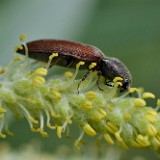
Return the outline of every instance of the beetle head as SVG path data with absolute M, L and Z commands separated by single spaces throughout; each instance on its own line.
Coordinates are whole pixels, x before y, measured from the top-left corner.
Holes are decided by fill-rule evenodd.
M 114 81 L 112 80 L 116 77 L 120 77 L 124 79 L 121 81 L 122 85 L 120 88 L 120 91 L 124 91 L 129 89 L 132 81 L 132 77 L 129 71 L 125 65 L 118 59 L 110 57 L 105 57 L 107 58 L 103 58 L 100 63 L 100 67 L 99 69 L 104 77 L 109 80 Z

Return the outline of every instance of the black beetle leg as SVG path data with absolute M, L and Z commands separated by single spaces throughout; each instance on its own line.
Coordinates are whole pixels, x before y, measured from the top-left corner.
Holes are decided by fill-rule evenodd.
M 79 95 L 79 89 L 81 82 L 85 80 L 88 76 L 90 74 L 91 70 L 88 70 L 87 72 L 83 77 L 78 84 L 77 89 Z
M 103 91 L 103 89 L 99 86 L 99 82 L 101 74 L 101 72 L 98 72 L 97 75 L 98 77 L 96 83 L 99 90 Z

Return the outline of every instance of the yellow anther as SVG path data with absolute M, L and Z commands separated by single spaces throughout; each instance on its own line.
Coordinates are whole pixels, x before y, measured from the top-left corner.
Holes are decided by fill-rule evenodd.
M 40 67 L 42 68 L 38 68 L 33 72 L 38 75 L 43 76 L 47 75 L 48 71 L 47 69 Z
M 58 126 L 57 129 L 57 134 L 58 138 L 61 138 L 62 136 L 62 130 L 63 130 L 62 126 Z
M 149 124 L 147 128 L 147 131 L 148 135 L 152 136 L 152 137 L 156 136 L 157 132 L 158 132 L 156 128 L 151 124 Z
M 2 133 L 0 133 L 0 138 L 6 138 L 6 135 Z
M 159 132 L 156 136 L 156 137 L 160 143 L 160 134 Z
M 114 134 L 116 139 L 120 142 L 124 142 L 123 141 L 122 137 L 121 137 L 119 132 L 117 132 Z
M 130 94 L 131 93 L 135 92 L 142 93 L 143 92 L 143 88 L 135 88 L 133 87 L 129 89 Z
M 39 131 L 42 136 L 42 137 L 47 138 L 48 138 L 48 133 L 43 130 L 44 129 L 39 129 Z
M 157 102 L 157 106 L 160 106 L 160 99 L 158 99 Z
M 96 135 L 96 131 L 87 123 L 83 126 L 84 131 L 90 136 L 95 136 Z
M 142 148 L 144 146 L 141 146 L 138 142 L 134 141 L 132 141 L 132 146 L 138 148 Z
M 0 68 L 0 74 L 1 74 L 5 73 L 7 69 L 3 67 L 4 68 Z
M 120 77 L 115 77 L 113 81 L 115 83 L 119 81 L 122 81 L 124 79 Z
M 109 134 L 104 134 L 104 138 L 108 143 L 113 145 L 114 143 L 114 142 Z
M 6 134 L 13 137 L 14 135 L 13 131 L 12 133 L 7 127 L 5 130 Z
M 34 132 L 39 132 L 41 130 L 38 128 L 31 128 L 31 131 Z
M 129 149 L 128 145 L 126 144 L 124 140 L 121 142 L 122 146 L 126 149 Z
M 38 121 L 36 120 L 31 116 L 30 115 L 29 119 L 32 123 L 37 124 L 38 124 Z
M 76 64 L 76 68 L 79 68 L 80 66 L 85 64 L 85 62 L 81 61 Z
M 127 121 L 129 121 L 132 117 L 132 115 L 130 113 L 126 112 L 125 114 L 124 112 L 123 118 Z
M 58 53 L 51 53 L 53 54 L 49 56 L 49 60 L 51 60 L 55 57 L 58 57 Z
M 21 61 L 22 59 L 22 57 L 16 56 L 15 58 L 14 56 L 14 61 Z
M 91 116 L 91 119 L 96 122 L 100 122 L 101 120 L 105 119 L 105 116 L 98 111 L 94 111 Z
M 68 71 L 66 72 L 65 73 L 65 77 L 68 78 L 72 78 L 73 77 L 73 73 Z
M 89 110 L 93 108 L 92 103 L 91 101 L 85 101 L 85 103 L 84 103 L 80 106 L 84 109 L 85 109 Z
M 89 69 L 92 69 L 96 67 L 97 65 L 98 64 L 94 62 L 89 65 Z
M 124 79 L 120 77 L 115 77 L 113 81 L 115 85 L 116 83 L 116 86 L 122 86 L 123 85 L 121 81 Z
M 21 46 L 16 46 L 14 49 L 15 52 L 19 51 L 17 50 L 22 50 L 24 48 Z
M 153 140 L 154 142 L 154 146 L 159 147 L 160 145 L 160 141 L 156 138 L 154 136 Z
M 56 127 L 51 125 L 48 121 L 47 126 L 47 127 L 53 130 L 57 128 Z
M 38 103 L 37 100 L 31 98 L 27 98 L 27 102 L 31 104 L 37 104 Z
M 104 118 L 105 118 L 107 114 L 105 110 L 101 108 L 100 109 L 99 107 L 98 112 L 104 116 Z
M 147 113 L 147 114 L 144 115 L 144 118 L 150 122 L 153 123 L 156 121 L 156 116 L 152 115 Z
M 153 108 L 149 108 L 151 109 L 147 112 L 147 114 L 157 117 L 158 115 L 158 114 Z
M 66 121 L 68 124 L 72 124 L 72 122 L 71 117 L 66 117 Z
M 134 106 L 137 107 L 142 107 L 146 106 L 146 103 L 144 99 L 140 98 L 135 98 L 134 101 Z
M 34 85 L 37 86 L 45 83 L 45 79 L 44 78 L 40 76 L 36 76 L 33 81 Z
M 61 115 L 54 113 L 56 112 L 51 112 L 51 116 L 56 119 L 62 118 L 61 117 Z
M 0 114 L 6 113 L 6 110 L 2 107 L 0 105 Z
M 119 86 L 122 86 L 123 85 L 122 82 L 117 82 L 115 83 Z
M 86 98 L 91 100 L 92 99 L 96 98 L 96 92 L 92 91 L 88 91 L 85 96 L 86 96 Z
M 113 134 L 119 130 L 117 126 L 113 123 L 109 121 L 106 126 L 106 127 L 110 133 L 114 133 Z
M 153 93 L 149 92 L 145 92 L 142 94 L 142 98 L 146 99 L 147 98 L 153 98 L 154 100 L 155 96 Z
M 62 97 L 61 93 L 60 92 L 55 90 L 51 90 L 51 94 L 53 95 L 56 100 L 60 100 Z
M 136 140 L 140 146 L 145 147 L 149 146 L 150 144 L 150 143 L 147 136 L 138 135 L 136 139 Z
M 130 88 L 129 91 L 130 93 L 137 92 L 138 89 L 136 88 Z
M 23 40 L 26 39 L 27 35 L 26 37 L 26 34 L 21 34 L 19 38 L 21 42 L 25 41 Z

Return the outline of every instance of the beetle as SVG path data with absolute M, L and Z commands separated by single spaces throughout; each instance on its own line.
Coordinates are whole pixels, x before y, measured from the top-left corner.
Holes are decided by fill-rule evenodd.
M 29 42 L 24 45 L 22 44 L 20 48 L 19 46 L 16 52 L 25 55 L 26 53 L 26 46 L 27 48 L 29 57 L 40 61 L 47 62 L 48 62 L 49 58 L 49 56 L 53 53 L 58 53 L 58 56 L 52 59 L 50 67 L 54 65 L 57 65 L 71 68 L 75 68 L 76 64 L 80 61 L 84 61 L 86 63 L 79 69 L 88 69 L 89 65 L 94 62 L 97 64 L 92 70 L 94 70 L 98 71 L 98 77 L 103 76 L 106 80 L 111 81 L 116 77 L 120 77 L 124 80 L 121 81 L 122 85 L 121 87 L 120 85 L 120 91 L 124 91 L 129 89 L 132 81 L 132 77 L 128 69 L 127 68 L 119 59 L 111 57 L 104 56 L 103 52 L 101 50 L 94 46 L 78 42 L 74 42 L 65 40 L 47 39 L 39 39 L 41 40 L 37 40 Z M 87 77 L 88 73 L 82 78 L 81 82 L 82 81 Z

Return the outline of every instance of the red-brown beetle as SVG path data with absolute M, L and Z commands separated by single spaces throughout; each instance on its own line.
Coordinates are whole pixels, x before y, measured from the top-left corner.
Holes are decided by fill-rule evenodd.
M 58 65 L 73 68 L 75 68 L 76 64 L 80 61 L 84 61 L 85 63 L 86 64 L 79 68 L 82 69 L 88 69 L 89 65 L 93 62 L 96 62 L 96 67 L 90 70 L 97 70 L 99 74 L 99 76 L 101 75 L 107 79 L 107 80 L 112 81 L 116 77 L 120 77 L 124 79 L 120 82 L 122 82 L 122 86 L 120 88 L 121 91 L 126 90 L 128 90 L 131 84 L 132 78 L 132 77 L 129 71 L 125 65 L 118 59 L 111 57 L 105 57 L 102 51 L 97 48 L 93 46 L 77 42 L 68 41 L 64 40 L 46 39 L 43 39 L 41 40 L 37 40 L 26 43 L 26 46 L 28 50 L 28 55 L 29 57 L 40 61 L 47 62 L 48 62 L 49 58 L 49 56 L 53 53 L 58 53 L 58 56 L 53 58 L 51 63 L 51 67 L 53 65 Z M 16 52 L 24 55 L 26 54 L 25 47 L 23 44 L 21 49 L 20 47 L 19 47 Z M 82 80 L 83 80 L 87 77 L 85 76 L 84 76 Z

